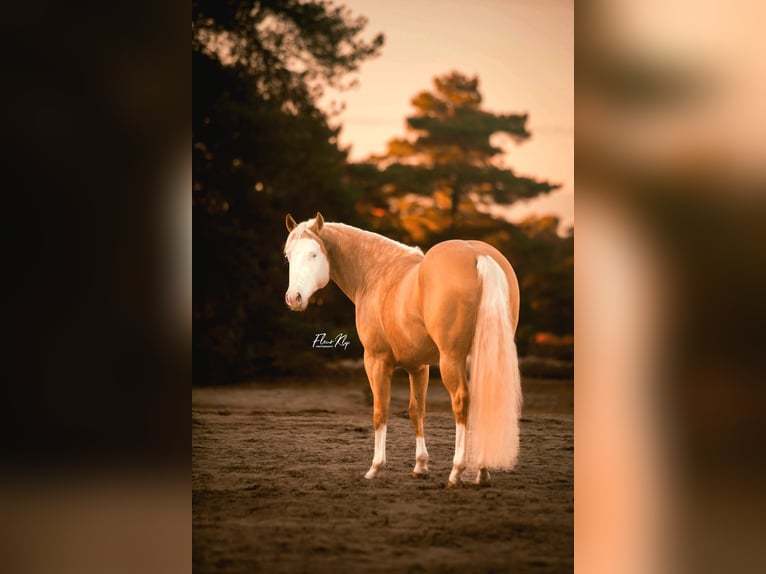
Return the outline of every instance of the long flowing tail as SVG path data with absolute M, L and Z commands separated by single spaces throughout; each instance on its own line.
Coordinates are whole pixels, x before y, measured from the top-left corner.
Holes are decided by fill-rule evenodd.
M 479 256 L 477 263 L 479 277 L 482 284 L 482 292 L 472 350 L 469 388 L 468 435 L 468 458 L 472 467 L 510 469 L 516 464 L 519 447 L 519 420 L 522 403 L 521 384 L 517 351 L 510 316 L 508 283 L 502 268 L 490 256 Z

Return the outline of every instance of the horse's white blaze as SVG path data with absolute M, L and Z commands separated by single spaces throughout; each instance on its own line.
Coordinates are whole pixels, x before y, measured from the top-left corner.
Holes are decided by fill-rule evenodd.
M 453 460 L 453 467 L 448 481 L 453 484 L 460 482 L 462 472 L 466 467 L 465 436 L 465 425 L 457 423 L 456 425 L 455 446 L 455 452 Z
M 381 424 L 375 432 L 375 448 L 372 466 L 366 474 L 365 477 L 369 479 L 376 477 L 380 468 L 386 464 L 386 456 L 385 452 L 386 444 L 386 434 L 387 424 Z
M 311 296 L 318 290 L 326 286 L 330 278 L 330 265 L 318 242 L 310 238 L 301 238 L 291 243 L 286 253 L 290 264 L 289 277 L 289 284 L 285 299 L 289 307 L 294 310 L 301 310 L 305 309 Z
M 428 466 L 427 464 L 429 456 L 426 447 L 424 436 L 418 436 L 416 439 L 416 464 L 414 470 L 415 473 L 420 474 L 424 474 L 428 473 Z

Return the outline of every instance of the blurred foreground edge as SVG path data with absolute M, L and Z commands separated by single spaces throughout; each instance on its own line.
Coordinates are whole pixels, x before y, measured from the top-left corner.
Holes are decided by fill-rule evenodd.
M 766 77 L 758 56 L 765 49 L 756 23 L 765 21 L 762 3 L 629 2 L 593 2 L 577 11 L 577 210 L 576 321 L 578 332 L 576 383 L 576 565 L 581 572 L 763 572 L 766 568 L 763 519 L 765 466 L 763 325 L 766 318 L 766 163 L 764 153 Z
M 189 464 L 188 387 L 191 293 L 189 202 L 188 123 L 190 112 L 187 5 L 141 3 L 113 12 L 66 4 L 19 4 L 8 7 L 7 62 L 5 94 L 10 99 L 5 134 L 5 263 L 2 282 L 10 292 L 6 299 L 5 370 L 0 388 L 1 420 L 0 570 L 7 572 L 189 572 L 191 560 L 188 472 Z

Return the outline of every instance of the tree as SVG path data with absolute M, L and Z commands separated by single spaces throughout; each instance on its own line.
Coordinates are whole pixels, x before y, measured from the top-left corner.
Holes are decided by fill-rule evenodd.
M 332 128 L 315 103 L 325 85 L 340 85 L 364 60 L 377 54 L 382 44 L 382 35 L 369 42 L 359 37 L 367 21 L 325 1 L 271 0 L 196 0 L 192 6 L 193 111 L 192 116 L 193 159 L 194 289 L 193 314 L 194 382 L 233 382 L 276 369 L 297 366 L 294 349 L 296 338 L 309 336 L 316 323 L 333 326 L 340 314 L 331 291 L 325 294 L 327 305 L 313 306 L 303 322 L 288 324 L 282 307 L 286 270 L 281 252 L 285 234 L 283 217 L 288 210 L 301 219 L 321 208 L 351 220 L 358 189 L 341 181 L 347 154 L 337 147 L 338 128 Z
M 471 78 L 457 72 L 434 78 L 434 90 L 419 92 L 411 101 L 416 113 L 406 119 L 408 137 L 391 139 L 386 155 L 370 159 L 375 168 L 363 165 L 352 168 L 351 177 L 366 180 L 372 194 L 364 208 L 375 213 L 390 208 L 415 239 L 448 227 L 454 232 L 461 217 L 466 218 L 476 214 L 478 205 L 509 204 L 557 189 L 558 185 L 514 175 L 512 170 L 499 166 L 495 160 L 504 150 L 491 144 L 493 134 L 506 134 L 519 144 L 531 136 L 526 126 L 528 114 L 497 114 L 481 109 L 482 98 L 477 77 Z
M 565 335 L 573 333 L 573 233 L 564 238 L 557 235 L 558 220 L 554 217 L 532 219 L 516 225 L 490 215 L 490 206 L 505 205 L 555 190 L 559 185 L 516 175 L 496 161 L 502 149 L 491 144 L 491 136 L 502 132 L 520 144 L 532 137 L 527 127 L 528 114 L 495 114 L 482 109 L 478 79 L 454 72 L 434 79 L 434 90 L 419 93 L 411 100 L 416 113 L 406 119 L 408 137 L 391 139 L 386 154 L 349 167 L 347 177 L 365 190 L 356 206 L 359 211 L 370 215 L 371 226 L 381 233 L 426 249 L 438 242 L 458 236 L 487 241 L 508 256 L 518 275 L 522 292 L 518 338 L 521 353 L 525 352 L 529 341 L 540 331 Z
M 349 73 L 357 71 L 363 60 L 378 54 L 385 38 L 380 33 L 370 42 L 359 37 L 368 22 L 363 16 L 355 17 L 343 6 L 336 6 L 325 0 L 193 0 L 192 5 L 192 51 L 215 57 L 241 74 L 254 79 L 258 93 L 265 99 L 274 99 L 286 110 L 297 112 L 303 110 L 316 111 L 314 104 L 325 85 L 338 86 Z

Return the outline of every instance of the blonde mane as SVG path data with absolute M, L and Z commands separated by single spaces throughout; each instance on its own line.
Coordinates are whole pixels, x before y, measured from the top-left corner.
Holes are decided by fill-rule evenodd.
M 345 247 L 353 247 L 355 251 L 370 251 L 370 255 L 387 257 L 405 254 L 423 257 L 425 253 L 418 247 L 413 247 L 378 234 L 338 222 L 324 222 L 323 231 L 316 233 L 312 228 L 317 220 L 314 218 L 298 224 L 288 235 L 283 252 L 288 255 L 297 241 L 307 237 L 313 239 L 319 243 L 324 251 L 326 248 L 322 233 L 333 235 L 335 231 L 341 236 L 353 236 L 353 244 Z M 331 239 L 326 234 L 324 238 Z
M 384 246 L 392 250 L 396 249 L 410 254 L 423 256 L 424 254 L 420 247 L 407 245 L 379 234 L 351 226 L 342 223 L 328 222 L 324 226 L 339 230 L 350 231 L 355 234 L 355 239 L 360 237 L 369 242 L 376 242 L 380 243 L 382 249 Z M 310 226 L 314 220 L 306 222 Z

